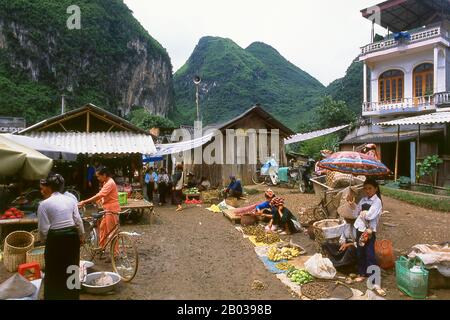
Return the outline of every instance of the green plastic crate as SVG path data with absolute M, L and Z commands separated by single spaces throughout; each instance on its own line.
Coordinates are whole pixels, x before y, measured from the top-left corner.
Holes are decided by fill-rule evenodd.
M 403 256 L 402 256 L 395 262 L 396 270 L 396 279 L 398 288 L 405 293 L 413 298 L 418 299 L 425 299 L 427 295 L 428 289 L 428 280 L 429 272 L 425 268 L 422 261 L 418 258 L 410 260 Z M 410 271 L 410 269 L 416 265 L 420 265 L 420 273 Z
M 128 193 L 126 192 L 118 192 L 119 203 L 120 205 L 124 205 L 128 204 Z

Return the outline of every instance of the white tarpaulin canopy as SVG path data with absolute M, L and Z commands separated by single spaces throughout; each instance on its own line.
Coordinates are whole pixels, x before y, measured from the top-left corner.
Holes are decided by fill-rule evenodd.
M 214 135 L 214 131 L 196 139 L 178 142 L 177 143 L 161 144 L 156 145 L 156 153 L 152 156 L 160 156 L 179 153 L 185 151 L 194 149 L 203 145 L 210 141 Z
M 284 140 L 284 142 L 286 145 L 303 141 L 305 141 L 309 140 L 333 133 L 343 129 L 349 127 L 349 125 L 343 125 L 341 126 L 319 130 L 306 133 L 303 133 L 297 134 L 289 138 Z
M 35 138 L 59 148 L 63 147 L 68 148 L 73 152 L 77 154 L 120 154 L 137 153 L 151 155 L 155 153 L 156 149 L 152 138 L 150 135 L 127 132 L 95 132 L 91 133 L 81 132 L 33 132 L 28 136 Z
M 2 136 L 7 139 L 20 144 L 29 148 L 36 150 L 50 158 L 55 159 L 59 159 L 61 155 L 62 158 L 68 160 L 72 160 L 76 159 L 76 154 L 69 149 L 64 146 L 58 146 L 52 145 L 40 139 L 25 136 L 8 134 L 3 134 Z
M 399 125 L 408 125 L 431 124 L 446 123 L 450 123 L 450 111 L 446 112 L 435 112 L 435 113 L 418 116 L 405 118 L 400 119 L 386 122 L 379 123 L 378 125 L 390 126 Z

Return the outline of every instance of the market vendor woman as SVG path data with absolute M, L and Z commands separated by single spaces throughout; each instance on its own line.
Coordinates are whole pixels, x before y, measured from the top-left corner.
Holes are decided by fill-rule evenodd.
M 321 246 L 323 250 L 336 268 L 347 266 L 356 265 L 356 253 L 357 241 L 356 230 L 354 226 L 355 219 L 350 219 L 346 218 L 345 220 L 346 222 L 338 244 L 327 242 Z
M 284 199 L 280 197 L 276 197 L 271 200 L 270 204 L 272 208 L 272 218 L 267 227 L 267 231 L 276 231 L 277 229 L 281 229 L 283 233 L 288 234 L 296 233 L 299 229 L 298 223 L 296 218 L 289 209 L 285 207 Z
M 75 289 L 69 289 L 67 285 L 68 277 L 72 275 L 67 273 L 68 266 L 78 266 L 80 259 L 80 244 L 84 235 L 83 223 L 78 210 L 77 204 L 70 198 L 61 193 L 64 188 L 64 180 L 62 176 L 58 174 L 53 174 L 40 181 L 40 191 L 45 200 L 41 202 L 38 208 L 38 228 L 41 242 L 45 242 L 45 260 L 44 295 L 44 300 L 75 300 L 79 299 L 79 290 Z
M 241 181 L 234 176 L 230 176 L 230 183 L 224 192 L 224 197 L 230 196 L 232 197 L 239 198 L 242 196 L 243 192 Z
M 101 201 L 102 206 L 104 211 L 106 211 L 101 221 L 99 228 L 99 246 L 102 247 L 104 246 L 108 236 L 119 223 L 119 216 L 120 208 L 117 187 L 109 171 L 106 167 L 97 168 L 96 176 L 102 186 L 101 191 L 94 196 L 86 200 L 82 201 L 78 204 L 81 207 L 93 202 Z
M 274 193 L 271 189 L 267 189 L 265 192 L 265 199 L 267 200 L 259 204 L 255 207 L 255 210 L 256 214 L 271 218 L 272 216 L 272 208 L 270 204 L 271 200 L 276 197 Z

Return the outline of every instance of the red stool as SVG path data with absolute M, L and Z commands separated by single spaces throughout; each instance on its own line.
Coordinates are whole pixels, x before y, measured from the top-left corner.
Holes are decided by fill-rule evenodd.
M 19 265 L 18 269 L 18 273 L 26 278 L 31 281 L 34 280 L 39 279 L 41 278 L 41 274 L 40 265 L 38 262 L 29 262 L 31 263 L 27 263 Z

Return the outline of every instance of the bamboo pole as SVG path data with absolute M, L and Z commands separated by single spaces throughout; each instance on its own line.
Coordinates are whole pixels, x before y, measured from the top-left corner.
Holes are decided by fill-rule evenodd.
M 398 177 L 398 169 L 399 155 L 400 131 L 400 125 L 398 125 L 397 128 L 397 138 L 396 149 L 395 166 L 395 181 L 397 181 Z

